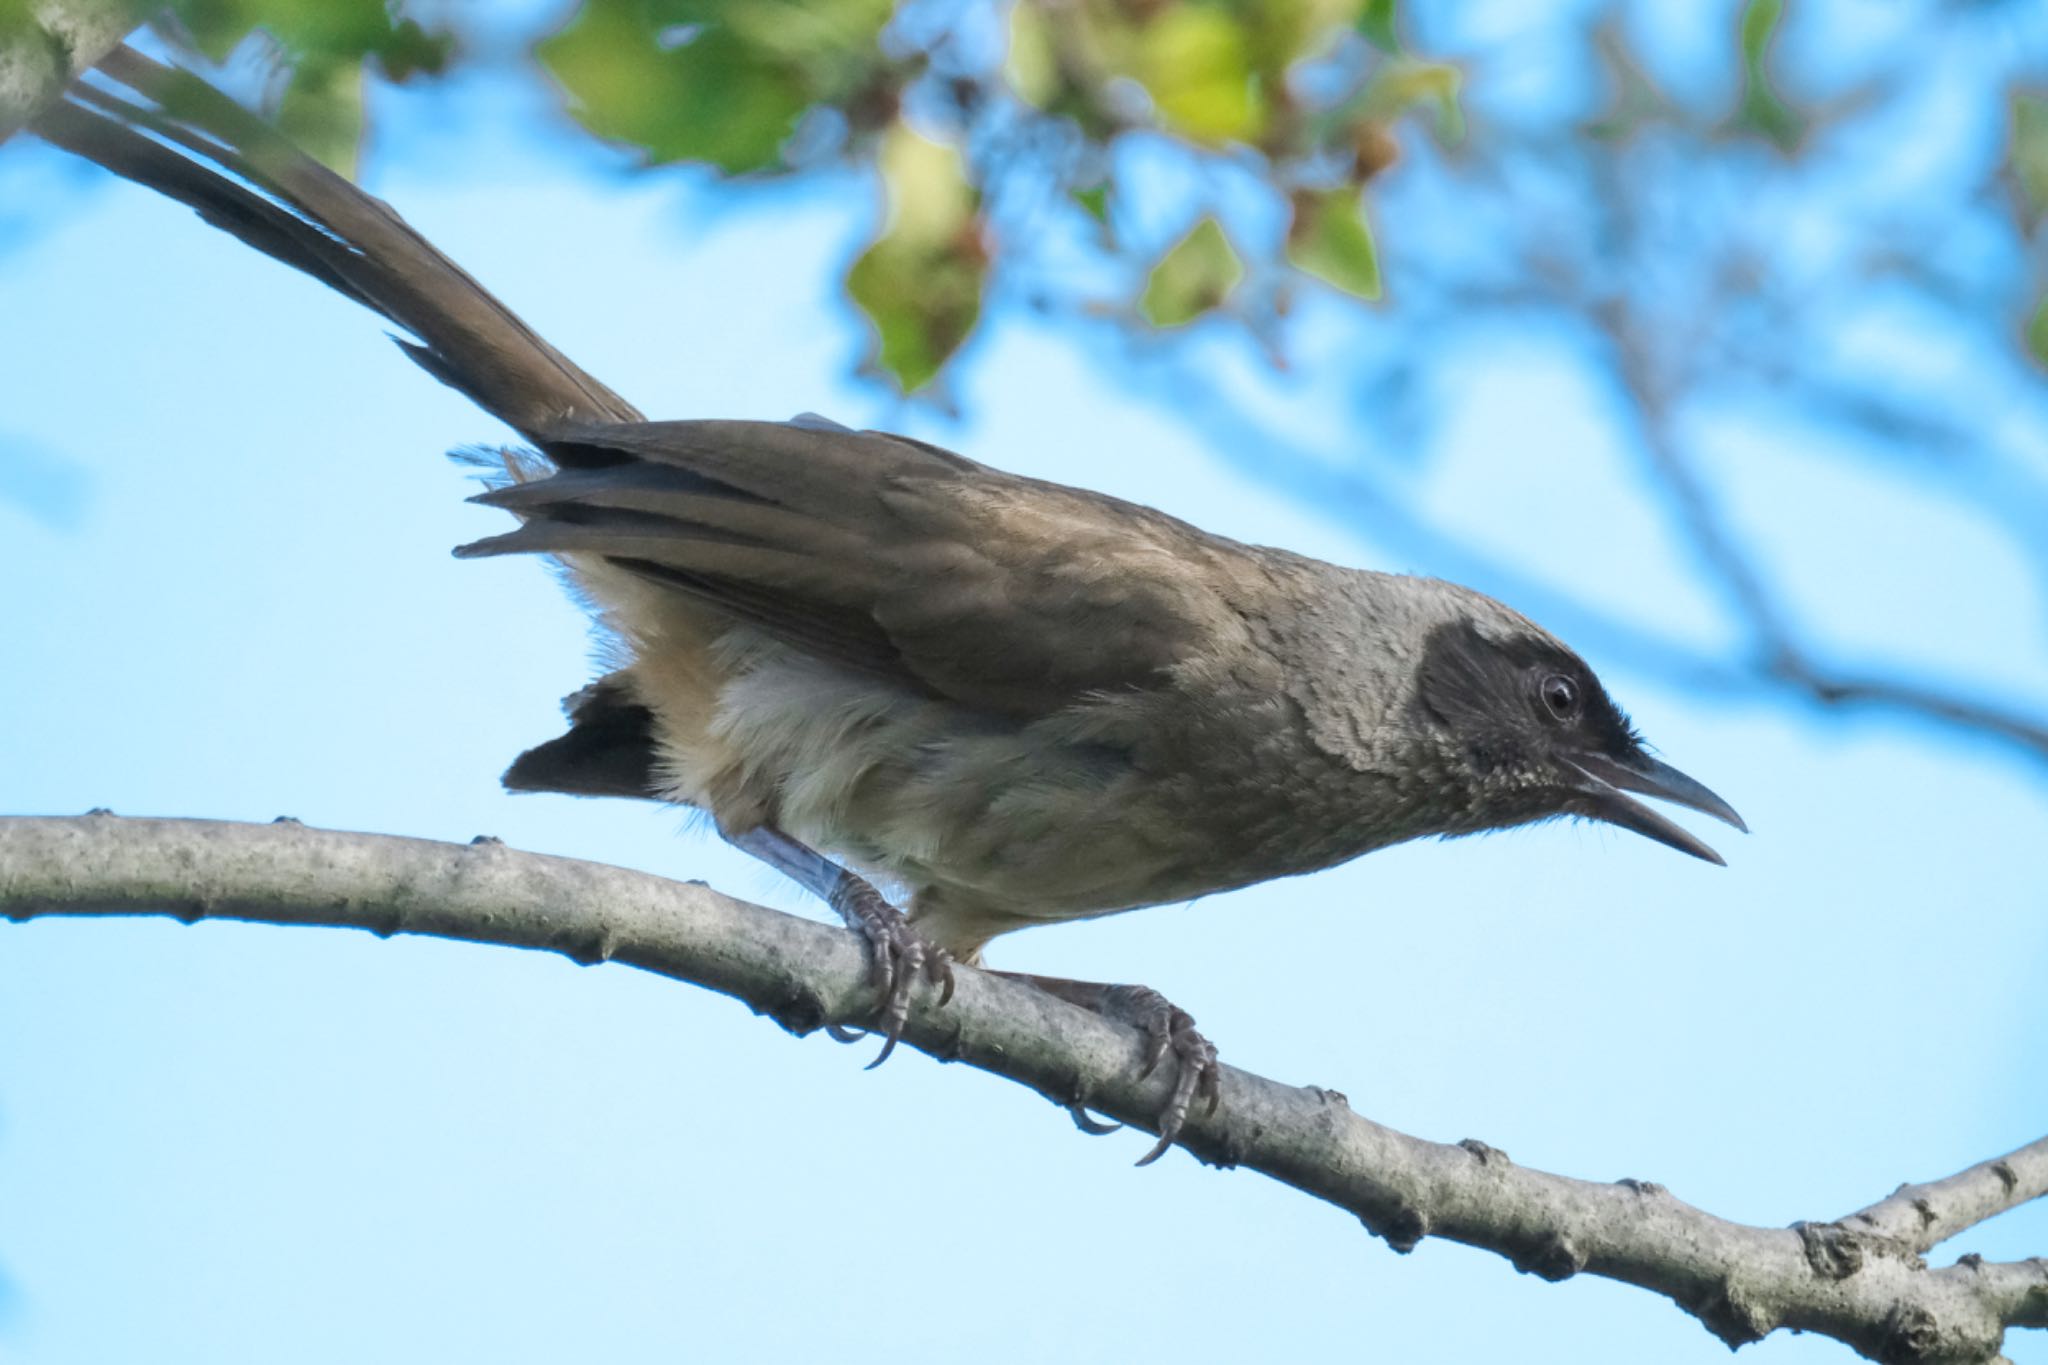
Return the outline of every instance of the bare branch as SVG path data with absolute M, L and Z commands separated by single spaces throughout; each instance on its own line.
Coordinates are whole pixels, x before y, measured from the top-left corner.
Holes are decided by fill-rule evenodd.
M 1995 1314 L 2010 1326 L 2048 1329 L 2048 1258 L 2031 1258 L 2023 1262 L 1991 1263 L 1974 1256 L 1965 1256 L 1956 1268 L 1941 1273 L 1974 1279 L 1976 1290 Z
M 1963 1231 L 2012 1208 L 2048 1194 L 2048 1136 L 2005 1155 L 1981 1162 L 1955 1175 L 1932 1182 L 1904 1185 L 1885 1199 L 1838 1221 L 1841 1225 L 1924 1252 Z
M 1185 1145 L 1207 1163 L 1249 1167 L 1349 1211 L 1400 1252 L 1433 1234 L 1502 1254 L 1520 1270 L 1558 1281 L 1585 1270 L 1669 1296 L 1732 1346 L 1782 1327 L 1826 1334 L 1884 1362 L 1996 1362 L 2006 1325 L 2041 1326 L 2048 1316 L 2044 1262 L 1925 1269 L 1917 1256 L 1880 1243 L 1853 1259 L 1828 1256 L 1827 1238 L 1807 1229 L 1768 1229 L 1725 1222 L 1641 1181 L 1598 1184 L 1521 1168 L 1482 1142 L 1442 1145 L 1403 1135 L 1356 1115 L 1334 1091 L 1288 1085 L 1225 1067 L 1219 1111 L 1190 1118 Z M 594 864 L 515 852 L 490 839 L 462 847 L 401 838 L 198 821 L 123 820 L 101 813 L 75 819 L 0 818 L 0 913 L 18 921 L 48 915 L 166 913 L 189 922 L 209 918 L 369 929 L 558 951 L 581 963 L 622 962 L 732 995 L 799 1034 L 833 1021 L 859 1023 L 874 1004 L 858 942 L 844 931 L 729 898 L 707 888 Z M 1156 1114 L 1171 1077 L 1137 1078 L 1138 1035 L 1020 984 L 963 968 L 954 1000 L 942 1009 L 921 1000 L 904 1038 L 918 1049 L 1017 1080 L 1063 1105 L 1082 1104 L 1132 1124 Z M 1987 1216 L 1975 1169 L 1930 1187 L 1942 1221 Z M 2039 1144 L 2007 1157 L 2019 1188 L 2039 1191 Z M 1865 1212 L 1889 1227 L 1889 1201 Z

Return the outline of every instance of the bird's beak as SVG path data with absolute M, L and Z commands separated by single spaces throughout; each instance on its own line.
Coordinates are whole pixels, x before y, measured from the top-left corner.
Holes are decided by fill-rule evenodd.
M 1642 753 L 1618 760 L 1600 752 L 1571 755 L 1565 762 L 1582 778 L 1576 789 L 1591 799 L 1595 818 L 1624 827 L 1678 850 L 1721 866 L 1726 863 L 1711 847 L 1653 809 L 1623 793 L 1634 792 L 1694 809 L 1720 820 L 1746 833 L 1748 827 L 1734 809 L 1707 787 L 1669 765 Z

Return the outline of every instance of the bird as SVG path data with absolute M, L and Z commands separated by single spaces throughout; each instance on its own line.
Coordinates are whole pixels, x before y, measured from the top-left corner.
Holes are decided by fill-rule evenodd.
M 978 967 L 991 940 L 1022 928 L 1155 906 L 1324 868 L 1418 837 L 1467 835 L 1561 817 L 1605 821 L 1716 864 L 1714 849 L 1637 797 L 1657 798 L 1747 829 L 1728 802 L 1650 752 L 1587 662 L 1511 606 L 1449 581 L 1350 568 L 1209 533 L 1148 506 L 999 470 L 920 440 L 803 415 L 788 421 L 652 420 L 561 354 L 382 202 L 305 155 L 267 123 L 190 71 L 120 48 L 32 126 L 43 138 L 196 209 L 206 221 L 382 315 L 416 363 L 518 433 L 521 444 L 493 450 L 483 504 L 511 515 L 510 530 L 456 549 L 465 558 L 531 553 L 557 562 L 592 613 L 611 667 L 565 703 L 567 729 L 517 756 L 502 778 L 509 790 L 663 801 L 707 812 L 724 838 L 807 887 L 864 939 L 878 1007 L 866 1026 L 893 1050 L 919 992 L 945 1007 L 957 964 Z M 1176 1072 L 1143 1165 L 1172 1148 L 1196 1104 L 1218 1104 L 1218 1054 L 1187 1013 L 1147 986 L 1022 976 L 1029 984 L 1142 1031 L 1146 1073 L 1171 1056 Z

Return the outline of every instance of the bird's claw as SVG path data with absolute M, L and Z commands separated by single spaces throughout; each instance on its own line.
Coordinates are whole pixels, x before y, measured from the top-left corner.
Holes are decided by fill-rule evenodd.
M 955 987 L 952 955 L 919 934 L 906 917 L 865 880 L 847 872 L 832 900 L 833 907 L 869 944 L 869 980 L 881 1001 L 875 1021 L 866 1032 L 881 1033 L 885 1044 L 868 1069 L 879 1066 L 893 1053 L 907 1021 L 913 988 L 920 977 L 940 991 L 939 1006 L 950 1002 Z M 864 1035 L 840 1025 L 828 1025 L 828 1030 L 837 1041 L 850 1042 Z
M 1094 1136 L 1106 1136 L 1121 1131 L 1124 1125 L 1118 1122 L 1107 1122 L 1096 1119 L 1081 1103 L 1065 1106 L 1070 1117 L 1078 1129 L 1087 1134 Z
M 1196 1100 L 1205 1102 L 1205 1114 L 1214 1114 L 1220 1100 L 1220 1070 L 1215 1047 L 1195 1028 L 1193 1018 L 1157 992 L 1141 985 L 1113 987 L 1105 996 L 1105 1013 L 1141 1028 L 1148 1038 L 1140 1078 L 1150 1075 L 1170 1051 L 1176 1062 L 1175 1087 L 1157 1119 L 1159 1140 L 1135 1165 L 1146 1166 L 1162 1157 L 1175 1143 Z

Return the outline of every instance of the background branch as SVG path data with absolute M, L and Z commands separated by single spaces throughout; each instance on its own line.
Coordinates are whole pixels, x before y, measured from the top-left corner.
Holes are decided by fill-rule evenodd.
M 621 962 L 732 995 L 796 1033 L 863 1018 L 873 1004 L 861 951 L 848 933 L 689 885 L 592 863 L 518 853 L 491 839 L 464 845 L 311 830 L 290 821 L 264 826 L 181 820 L 124 820 L 100 812 L 77 819 L 0 818 L 0 912 L 17 921 L 48 915 L 164 913 L 188 922 L 210 919 L 357 928 L 557 951 L 580 963 Z M 1996 1361 L 2006 1325 L 2038 1325 L 2048 1301 L 2048 1261 L 1926 1269 L 1916 1255 L 1830 1255 L 1830 1241 L 1808 1229 L 1767 1229 L 1720 1220 L 1641 1180 L 1599 1184 L 1517 1167 L 1502 1153 L 1474 1139 L 1447 1146 L 1407 1136 L 1353 1114 L 1341 1095 L 1225 1069 L 1220 1111 L 1191 1119 L 1186 1146 L 1210 1164 L 1246 1166 L 1347 1210 L 1401 1252 L 1432 1234 L 1503 1254 L 1520 1270 L 1558 1281 L 1585 1270 L 1668 1296 L 1732 1346 L 1785 1327 L 1828 1335 L 1885 1362 Z M 1135 1034 L 1016 983 L 965 970 L 950 1006 L 915 1010 L 904 1040 L 921 1050 L 1019 1081 L 1063 1105 L 1083 1104 L 1131 1123 L 1156 1111 L 1169 1076 L 1133 1079 L 1140 1048 Z M 1937 1211 L 1928 1226 L 1963 1226 L 2042 1191 L 2048 1139 L 1949 1179 L 1903 1190 L 1860 1215 L 1875 1228 L 1890 1230 L 1918 1198 Z

